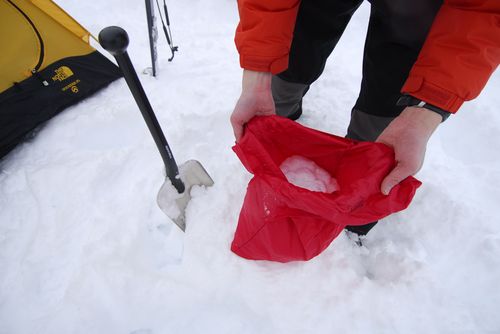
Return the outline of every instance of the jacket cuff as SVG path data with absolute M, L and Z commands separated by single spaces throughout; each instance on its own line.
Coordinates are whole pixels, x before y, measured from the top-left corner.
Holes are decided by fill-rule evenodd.
M 284 71 L 288 68 L 288 55 L 283 56 L 278 58 L 272 57 L 267 57 L 247 56 L 240 53 L 240 64 L 242 68 L 249 70 L 261 72 L 270 72 L 275 75 Z
M 409 76 L 401 90 L 402 94 L 408 94 L 419 99 L 437 107 L 455 114 L 464 102 L 464 99 L 455 94 L 432 83 L 419 76 Z

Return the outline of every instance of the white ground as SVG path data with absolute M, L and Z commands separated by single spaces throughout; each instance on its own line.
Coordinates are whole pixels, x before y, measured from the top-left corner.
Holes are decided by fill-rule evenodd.
M 424 182 L 409 209 L 385 220 L 370 234 L 365 248 L 358 248 L 342 234 L 324 253 L 309 262 L 284 264 L 246 261 L 229 250 L 249 176 L 230 149 L 234 141 L 228 119 L 240 90 L 240 71 L 232 38 L 237 19 L 236 1 L 169 0 L 174 41 L 181 48 L 173 63 L 168 63 L 169 52 L 162 36 L 160 45 L 161 75 L 157 80 L 141 74 L 142 81 L 179 163 L 195 157 L 206 167 L 216 183 L 211 189 L 195 189 L 188 210 L 186 235 L 182 235 L 159 210 L 154 199 L 163 181 L 162 163 L 151 138 L 123 80 L 55 117 L 31 140 L 0 163 L 0 334 L 67 333 L 241 333 L 500 333 L 500 221 L 498 215 L 500 192 L 500 132 L 500 74 L 496 73 L 478 100 L 466 104 L 458 115 L 445 122 L 431 140 L 426 163 L 417 177 Z M 366 4 L 357 13 L 321 79 L 314 85 L 305 102 L 305 115 L 300 123 L 343 136 L 359 85 L 363 40 L 370 5 Z M 126 27 L 131 37 L 129 52 L 138 71 L 150 64 L 143 1 L 63 1 L 59 3 L 95 34 L 109 24 Z

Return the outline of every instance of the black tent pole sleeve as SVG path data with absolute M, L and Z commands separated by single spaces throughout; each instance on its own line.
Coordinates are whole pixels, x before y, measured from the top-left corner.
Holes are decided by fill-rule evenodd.
M 167 175 L 173 185 L 179 193 L 183 193 L 186 187 L 179 176 L 179 171 L 172 152 L 164 135 L 157 119 L 141 84 L 126 50 L 129 42 L 128 36 L 125 30 L 119 27 L 112 26 L 104 29 L 99 33 L 99 39 L 101 46 L 114 56 L 121 70 L 133 96 L 152 135 L 165 165 Z

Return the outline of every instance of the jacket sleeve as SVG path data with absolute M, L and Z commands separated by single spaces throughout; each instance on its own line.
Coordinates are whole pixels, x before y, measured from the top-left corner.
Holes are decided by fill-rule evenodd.
M 269 72 L 276 74 L 287 69 L 288 65 L 288 58 L 297 14 L 300 0 L 238 0 L 238 8 L 240 16 L 240 21 L 237 27 L 235 38 L 236 46 L 240 55 L 240 61 L 241 67 L 250 70 L 265 72 Z
M 471 100 L 477 97 L 500 62 L 500 0 L 445 0 L 435 19 L 425 43 L 401 91 L 450 112 L 456 112 L 465 101 Z

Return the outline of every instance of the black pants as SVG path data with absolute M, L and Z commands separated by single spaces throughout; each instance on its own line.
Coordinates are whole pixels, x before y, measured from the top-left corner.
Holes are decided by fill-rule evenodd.
M 351 119 L 347 133 L 348 138 L 366 141 L 374 141 L 390 122 L 401 113 L 402 107 L 395 106 L 400 94 L 400 90 L 414 62 L 415 62 L 436 14 L 442 4 L 442 0 L 371 0 L 371 14 L 365 44 L 363 58 L 363 74 L 359 96 L 351 112 Z M 274 77 L 272 83 L 273 96 L 275 101 L 277 114 L 288 117 L 294 118 L 302 112 L 302 99 L 309 87 L 323 72 L 327 59 L 335 47 L 353 14 L 360 5 L 363 0 L 302 0 L 297 18 L 290 54 L 288 69 Z M 366 234 L 376 223 L 366 225 L 347 227 L 347 229 L 359 234 Z M 335 94 L 335 87 L 332 87 L 331 94 Z

